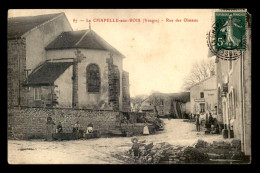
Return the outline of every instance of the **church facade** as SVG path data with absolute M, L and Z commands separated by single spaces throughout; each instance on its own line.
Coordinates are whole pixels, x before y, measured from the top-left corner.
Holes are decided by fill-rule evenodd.
M 86 30 L 74 31 L 73 30 L 64 13 L 52 14 L 36 16 L 12 18 L 8 19 L 8 106 L 48 107 L 71 108 L 102 110 L 128 111 L 130 107 L 129 80 L 129 73 L 123 70 L 123 59 L 126 57 L 108 43 L 90 28 Z

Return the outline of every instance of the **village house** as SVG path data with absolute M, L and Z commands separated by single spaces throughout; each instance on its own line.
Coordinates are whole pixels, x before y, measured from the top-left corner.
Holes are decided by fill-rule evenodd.
M 217 70 L 217 76 L 218 98 L 217 96 L 218 104 L 218 108 L 217 113 L 220 121 L 222 121 L 228 131 L 228 137 L 231 138 L 233 137 L 241 140 L 241 148 L 245 155 L 251 156 L 251 44 L 250 40 L 251 36 L 251 29 L 250 22 L 246 23 L 248 29 L 246 30 L 247 34 L 247 48 L 246 52 L 242 51 L 242 55 L 235 60 L 224 60 L 220 58 L 216 58 Z
M 186 118 L 185 116 L 189 114 L 190 112 L 190 92 L 182 92 L 178 93 L 155 93 L 151 95 L 150 95 L 148 99 L 142 103 L 141 107 L 141 111 L 144 112 L 150 112 L 156 113 L 156 111 L 154 105 L 156 105 L 156 108 L 158 112 L 159 116 L 169 116 L 172 118 Z M 151 104 L 152 101 L 155 104 Z
M 191 113 L 194 114 L 200 114 L 204 115 L 206 113 L 212 113 L 213 117 L 216 116 L 217 106 L 217 96 L 216 79 L 216 75 L 212 72 L 211 71 L 211 76 L 191 86 L 190 91 L 190 99 Z
M 91 28 L 84 30 L 74 31 L 64 13 L 51 14 L 35 16 L 8 18 L 8 106 L 48 107 L 84 108 L 87 109 L 107 110 L 130 111 L 129 79 L 129 73 L 123 70 L 123 59 L 126 57 L 113 47 L 97 34 Z

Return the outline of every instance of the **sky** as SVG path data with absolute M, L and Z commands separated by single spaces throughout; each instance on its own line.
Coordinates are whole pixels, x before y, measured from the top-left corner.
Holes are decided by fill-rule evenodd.
M 165 93 L 174 93 L 183 91 L 182 85 L 185 77 L 189 74 L 192 64 L 208 57 L 208 50 L 206 36 L 207 32 L 211 29 L 213 12 L 213 9 L 122 9 L 36 9 L 21 9 L 17 10 L 8 10 L 8 17 L 28 16 L 64 12 L 74 30 L 84 30 L 89 28 L 89 23 L 91 23 L 91 29 L 93 30 L 126 57 L 123 61 L 123 69 L 129 72 L 130 92 L 131 97 L 142 94 L 149 94 L 153 91 L 157 91 Z M 101 22 L 95 21 L 92 19 L 120 19 L 127 20 L 127 22 Z M 184 22 L 184 18 L 196 20 L 198 22 Z M 140 20 L 140 22 L 130 22 L 130 18 Z M 146 20 L 157 20 L 160 22 L 143 22 Z M 167 19 L 171 20 L 172 22 L 166 22 Z M 177 23 L 176 19 L 180 20 Z

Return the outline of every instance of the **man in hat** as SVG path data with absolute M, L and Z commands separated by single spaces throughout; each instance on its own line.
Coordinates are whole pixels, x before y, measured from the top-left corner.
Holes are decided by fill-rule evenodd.
M 195 118 L 196 130 L 199 131 L 200 131 L 200 117 L 198 113 Z

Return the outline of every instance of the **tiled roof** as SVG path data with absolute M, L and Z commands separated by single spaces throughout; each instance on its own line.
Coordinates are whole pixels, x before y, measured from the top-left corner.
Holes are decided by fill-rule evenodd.
M 77 47 L 76 44 L 82 37 L 86 32 L 86 30 L 83 30 L 79 31 L 73 31 L 63 32 L 53 41 L 48 45 L 47 45 L 45 49 L 47 50 L 54 49 L 62 49 L 75 48 Z
M 41 24 L 63 13 L 56 13 L 54 14 L 50 14 L 34 16 L 30 16 L 18 17 L 8 18 L 8 39 L 12 39 L 21 37 L 22 35 L 36 27 Z
M 190 92 L 181 92 L 177 93 L 155 93 L 155 96 L 164 97 L 169 97 L 174 100 L 183 102 L 186 103 L 184 102 L 189 102 L 190 100 Z
M 45 85 L 54 84 L 55 80 L 69 67 L 74 63 L 71 62 L 45 62 L 42 66 L 38 68 L 28 76 L 28 85 Z
M 70 31 L 61 33 L 55 40 L 45 47 L 46 50 L 61 49 L 80 48 L 87 49 L 106 50 L 121 56 L 124 57 L 121 53 L 109 44 L 102 38 L 92 30 L 82 30 L 78 31 Z

